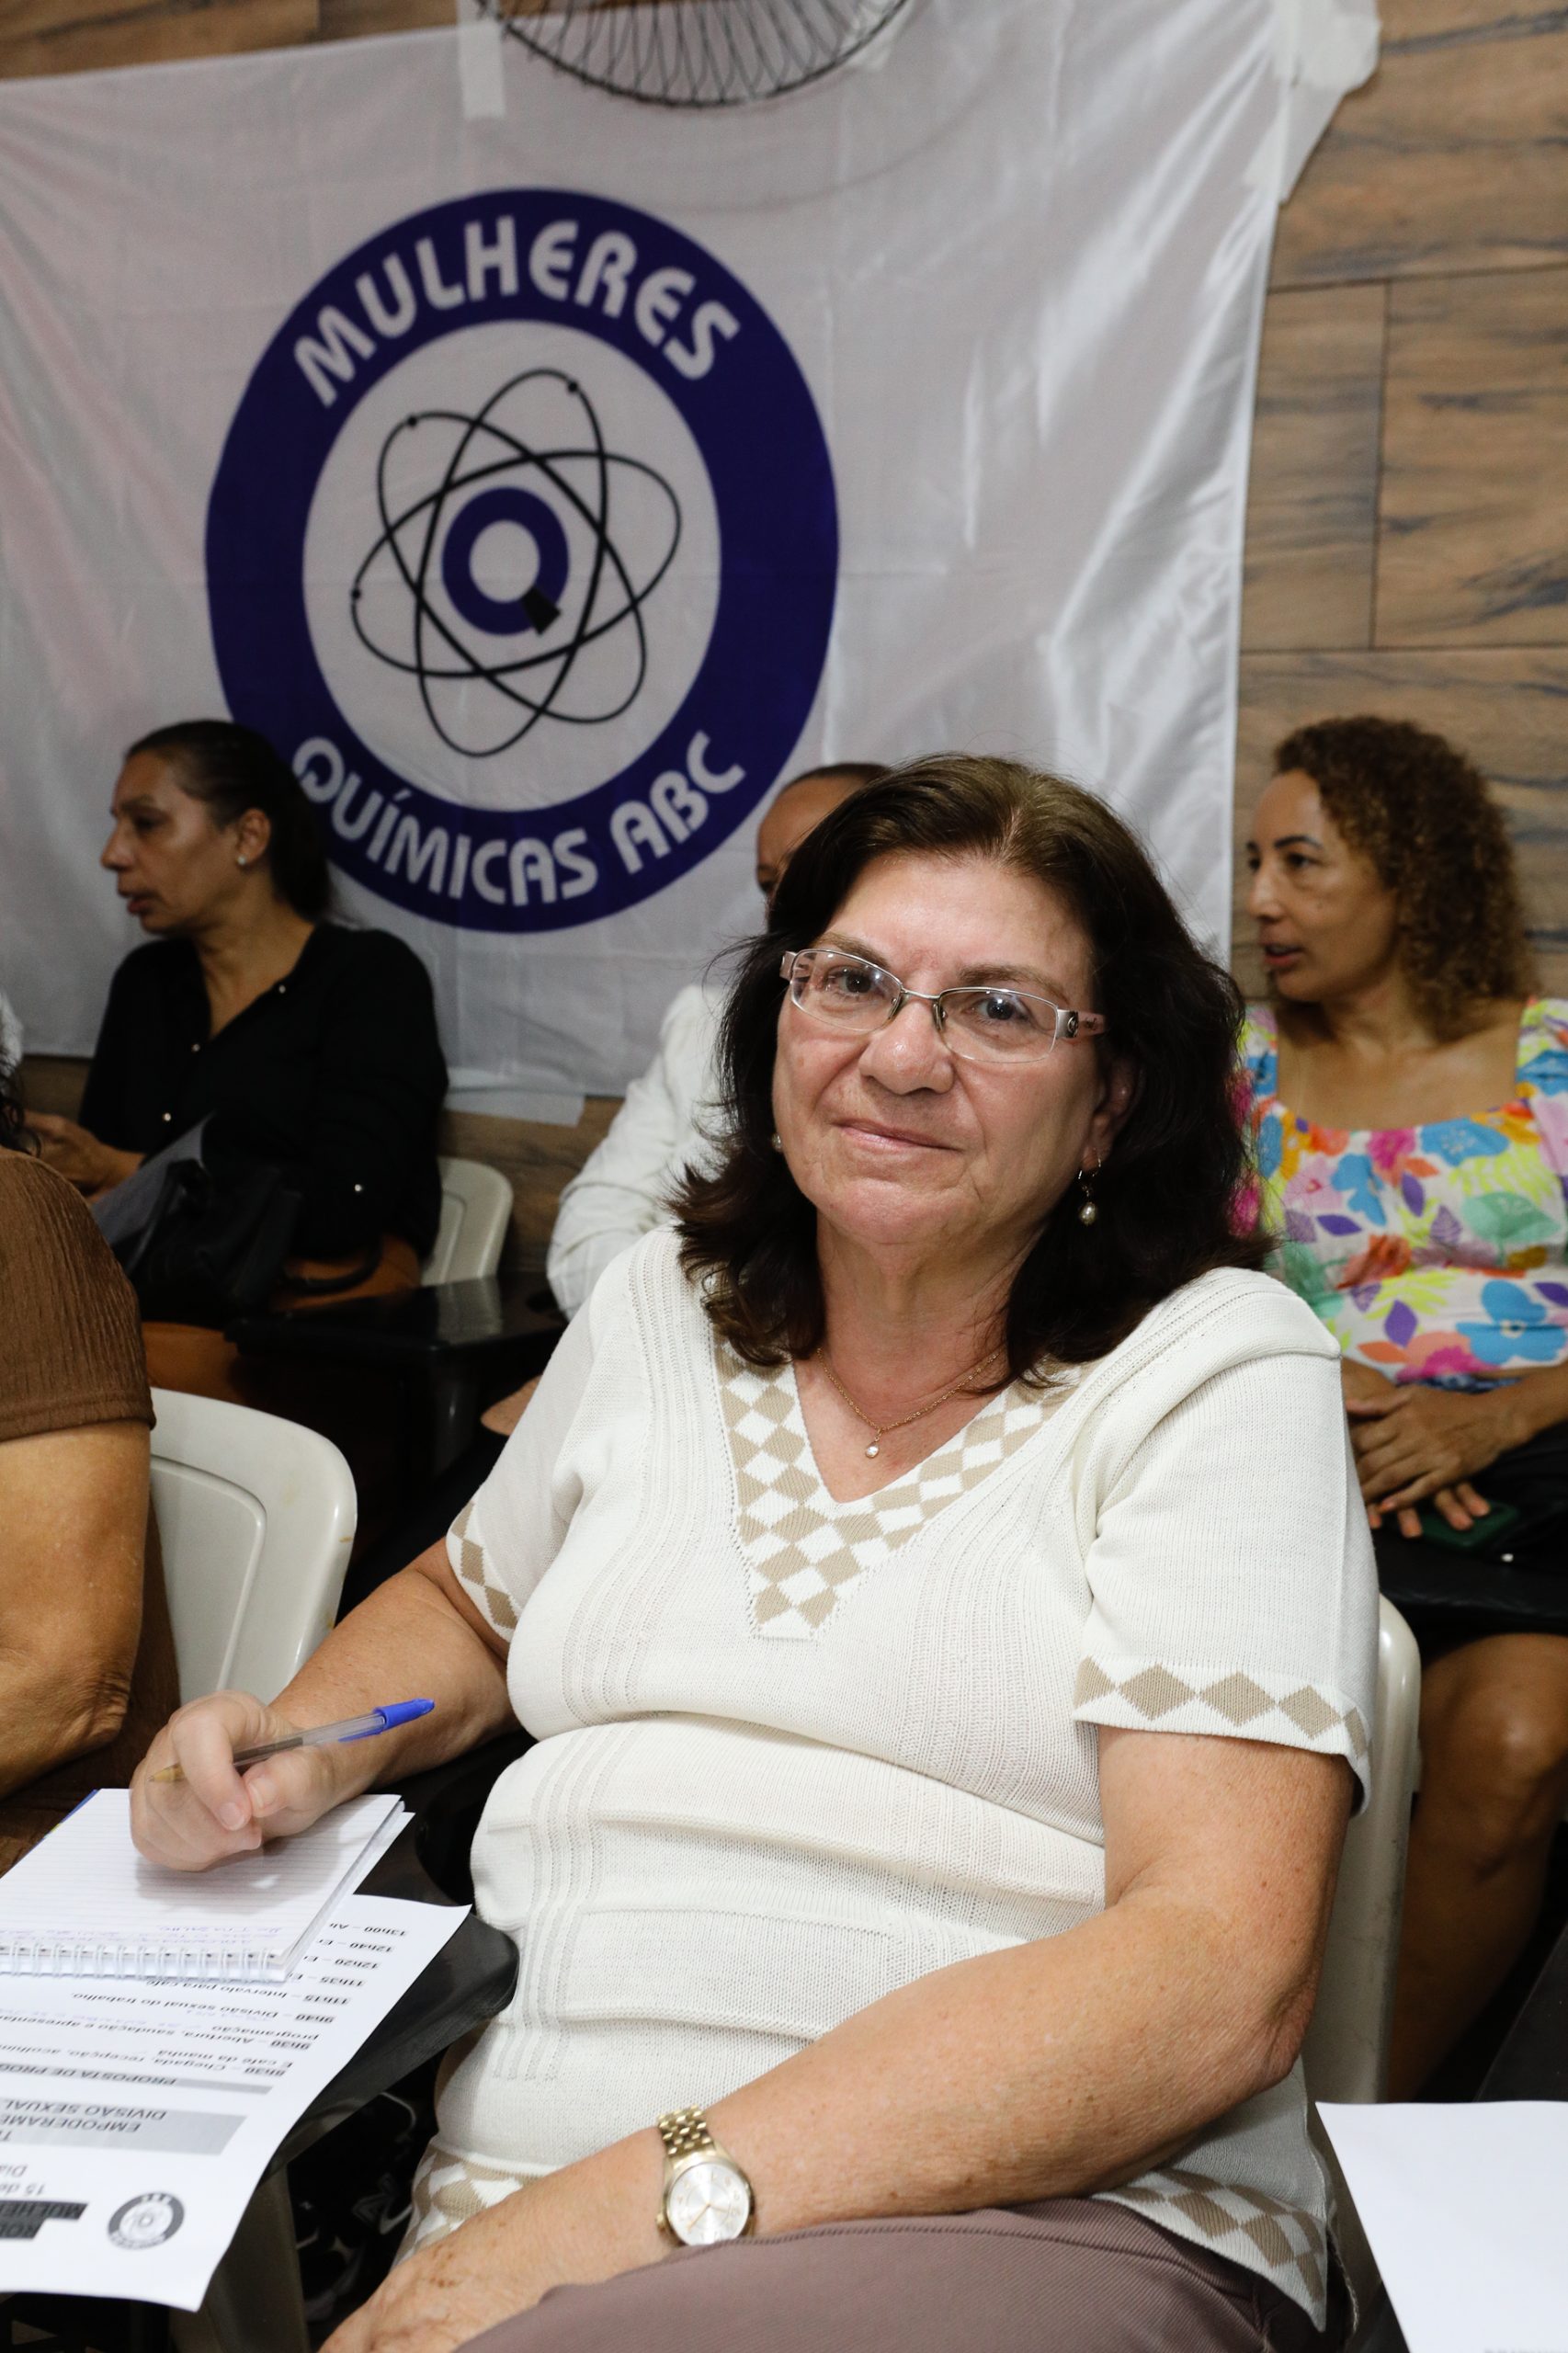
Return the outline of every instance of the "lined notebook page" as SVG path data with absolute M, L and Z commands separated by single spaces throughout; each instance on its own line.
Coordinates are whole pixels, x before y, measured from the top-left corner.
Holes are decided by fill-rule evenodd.
M 204 1873 L 182 1873 L 145 1861 L 131 1840 L 129 1791 L 99 1790 L 0 1880 L 0 1972 L 256 1978 L 285 1976 L 312 1933 L 339 1897 L 356 1886 L 406 1817 L 395 1794 L 367 1795 L 339 1807 L 301 1835 L 218 1863 Z

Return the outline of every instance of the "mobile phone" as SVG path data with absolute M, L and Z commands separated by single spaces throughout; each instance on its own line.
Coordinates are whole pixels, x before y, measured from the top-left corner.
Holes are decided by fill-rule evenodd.
M 1467 1529 L 1456 1529 L 1432 1506 L 1424 1506 L 1418 1514 L 1422 1535 L 1436 1544 L 1464 1552 L 1480 1552 L 1514 1529 L 1522 1518 L 1519 1507 L 1506 1503 L 1494 1503 L 1488 1513 L 1474 1519 Z

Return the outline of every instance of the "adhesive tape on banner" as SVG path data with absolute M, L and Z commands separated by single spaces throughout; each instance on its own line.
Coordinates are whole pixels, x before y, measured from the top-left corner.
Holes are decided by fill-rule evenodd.
M 457 0 L 459 82 L 465 120 L 505 118 L 506 108 L 501 27 L 498 19 L 485 9 L 479 0 Z

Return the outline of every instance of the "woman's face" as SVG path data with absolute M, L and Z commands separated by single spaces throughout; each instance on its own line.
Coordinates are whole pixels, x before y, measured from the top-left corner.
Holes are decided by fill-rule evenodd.
M 1369 860 L 1347 843 L 1324 808 L 1312 778 L 1295 769 L 1275 777 L 1258 801 L 1246 853 L 1252 881 L 1248 903 L 1269 977 L 1280 996 L 1304 1005 L 1350 995 L 1385 981 L 1397 962 L 1397 899 L 1381 882 Z
M 1108 1151 L 1129 1092 L 1123 1073 L 1088 1040 L 1060 1042 L 1043 1061 L 998 1068 L 955 1057 L 937 1033 L 929 1006 L 914 1000 L 869 1037 L 846 1037 L 820 1028 L 785 995 L 778 1018 L 773 1101 L 777 1130 L 793 1177 L 830 1229 L 871 1249 L 1002 1261 L 1021 1256 L 1080 1167 L 1096 1166 Z M 868 958 L 929 995 L 960 983 L 1008 982 L 1072 1008 L 1096 1010 L 1089 941 L 1062 904 L 1032 880 L 982 858 L 898 854 L 877 860 L 861 874 L 822 938 Z
M 245 819 L 225 829 L 215 826 L 206 805 L 181 788 L 174 765 L 153 754 L 142 753 L 127 761 L 116 785 L 111 805 L 112 829 L 99 862 L 114 875 L 118 893 L 145 931 L 160 936 L 179 935 L 211 923 L 244 889 L 249 869 L 237 863 L 246 848 L 241 836 Z

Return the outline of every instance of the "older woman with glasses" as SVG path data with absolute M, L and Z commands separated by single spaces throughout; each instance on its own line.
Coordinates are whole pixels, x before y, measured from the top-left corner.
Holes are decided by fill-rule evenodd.
M 180 1711 L 147 1759 L 184 1767 L 184 1785 L 139 1781 L 135 1818 L 145 1852 L 192 1868 L 302 1825 L 371 1778 L 454 1754 L 517 1717 L 537 1743 L 495 1785 L 473 1852 L 478 1904 L 520 1944 L 513 2003 L 455 2058 L 416 2189 L 412 2249 L 331 2353 L 442 2353 L 485 2332 L 488 2353 L 734 2343 L 766 2353 L 845 2343 L 906 2353 L 1167 2343 L 1286 2353 L 1332 2341 L 1324 2187 L 1308 2136 L 1300 2067 L 1345 1821 L 1366 1774 L 1376 1596 L 1327 1335 L 1231 1231 L 1243 1149 L 1230 1105 L 1237 999 L 1192 944 L 1131 834 L 1088 794 L 1005 763 L 954 757 L 902 770 L 848 801 L 801 848 L 732 990 L 722 1034 L 728 1110 L 717 1168 L 687 1177 L 676 1232 L 651 1234 L 612 1266 L 567 1334 L 502 1461 L 449 1537 L 346 1620 L 273 1708 L 228 1693 Z M 235 1771 L 234 1750 L 408 1688 L 436 1694 L 433 1716 L 367 1751 L 320 1747 Z

